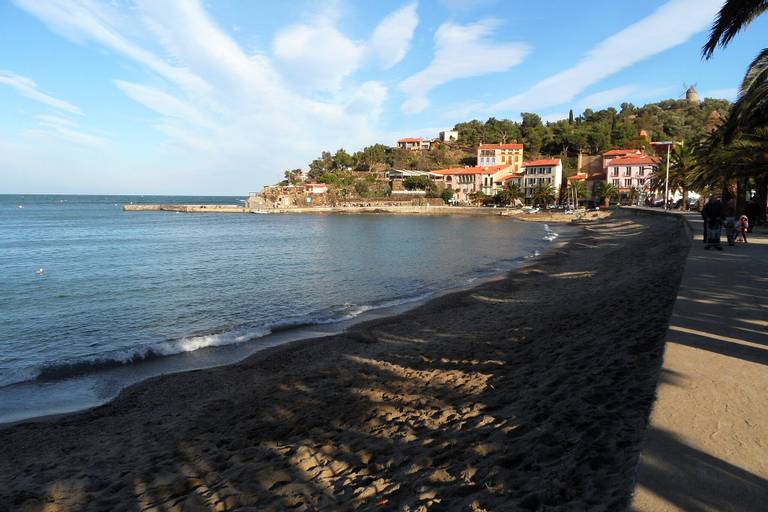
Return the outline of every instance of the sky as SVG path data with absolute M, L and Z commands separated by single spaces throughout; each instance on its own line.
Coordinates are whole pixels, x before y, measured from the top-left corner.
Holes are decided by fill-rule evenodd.
M 550 122 L 574 113 L 632 102 L 637 105 L 683 96 L 685 86 L 695 84 L 701 97 L 734 99 L 745 70 L 768 36 L 768 16 L 760 18 L 710 61 L 702 61 L 700 49 L 722 0 L 591 0 L 587 2 L 503 0 L 334 1 L 158 0 L 0 0 L 0 193 L 47 193 L 245 195 L 281 178 L 285 169 L 304 168 L 323 151 L 343 148 L 351 153 L 373 143 L 392 145 L 403 136 L 433 137 L 458 122 L 492 117 L 519 120 L 521 112 L 535 112 Z

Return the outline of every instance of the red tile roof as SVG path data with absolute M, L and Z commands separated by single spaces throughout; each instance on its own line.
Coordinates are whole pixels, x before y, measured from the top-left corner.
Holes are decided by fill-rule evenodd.
M 535 160 L 527 162 L 523 162 L 522 167 L 543 167 L 556 166 L 561 163 L 560 159 L 538 159 L 540 160 Z
M 630 156 L 619 157 L 614 159 L 609 163 L 609 167 L 617 166 L 648 165 L 659 165 L 659 159 L 655 157 L 647 156 L 649 155 L 628 155 Z
M 613 149 L 603 153 L 603 156 L 617 156 L 633 154 L 637 154 L 641 153 L 641 149 Z
M 497 166 L 477 167 L 466 167 L 445 169 L 432 171 L 437 174 L 446 175 L 457 175 L 480 174 L 494 174 L 500 170 L 511 166 L 508 165 L 495 165 Z
M 523 144 L 480 144 L 479 149 L 507 150 L 514 149 L 523 149 Z
M 398 140 L 398 143 L 411 143 L 420 142 L 424 139 L 420 138 L 403 138 Z
M 586 180 L 588 176 L 587 173 L 578 173 L 574 175 L 567 178 L 568 182 L 571 182 L 582 181 Z

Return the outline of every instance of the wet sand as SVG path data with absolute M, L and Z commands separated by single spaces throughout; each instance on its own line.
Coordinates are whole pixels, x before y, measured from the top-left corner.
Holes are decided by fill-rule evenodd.
M 359 325 L 344 334 L 271 348 L 238 365 L 160 377 L 128 389 L 117 400 L 96 409 L 43 422 L 18 425 L 0 431 L 0 510 L 555 510 L 620 510 L 629 504 L 642 436 L 654 396 L 667 325 L 689 244 L 680 218 L 623 214 L 592 224 L 564 247 L 499 280 L 436 299 L 406 314 Z

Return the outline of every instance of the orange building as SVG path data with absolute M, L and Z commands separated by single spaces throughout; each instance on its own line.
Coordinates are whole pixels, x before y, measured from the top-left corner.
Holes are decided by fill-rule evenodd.
M 521 168 L 523 163 L 523 144 L 480 144 L 477 151 L 477 166 L 486 166 L 503 165 L 512 166 L 514 172 L 518 172 Z

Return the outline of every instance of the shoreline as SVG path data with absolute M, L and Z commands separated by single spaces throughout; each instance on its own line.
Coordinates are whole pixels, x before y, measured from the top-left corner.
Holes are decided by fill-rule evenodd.
M 25 423 L 0 430 L 0 442 L 9 447 L 8 457 L 0 463 L 0 479 L 11 484 L 0 490 L 0 501 L 34 507 L 51 499 L 65 511 L 87 503 L 94 508 L 131 509 L 132 504 L 170 510 L 186 506 L 254 506 L 270 511 L 302 505 L 307 509 L 372 509 L 382 506 L 447 505 L 449 509 L 557 506 L 615 509 L 628 503 L 639 445 L 653 398 L 665 332 L 688 245 L 675 238 L 683 230 L 679 219 L 620 217 L 588 227 L 568 243 L 496 281 L 434 299 L 403 315 L 364 322 L 343 333 L 308 342 L 295 342 L 263 351 L 236 365 L 163 376 L 127 389 L 114 401 L 95 409 L 40 423 Z M 609 285 L 632 291 L 614 296 L 601 291 Z M 583 313 L 585 303 L 593 305 L 593 314 Z M 77 462 L 89 459 L 90 469 Z
M 311 323 L 283 326 L 271 329 L 264 335 L 254 336 L 243 342 L 201 348 L 197 350 L 166 355 L 160 355 L 126 363 L 107 363 L 85 372 L 57 378 L 37 378 L 0 387 L 0 400 L 10 398 L 2 395 L 24 388 L 50 386 L 46 393 L 49 402 L 55 402 L 58 395 L 70 392 L 65 386 L 73 380 L 121 381 L 120 387 L 105 397 L 95 397 L 88 395 L 81 397 L 82 404 L 66 406 L 40 406 L 41 414 L 20 417 L 16 415 L 7 420 L 0 419 L 0 430 L 22 424 L 45 421 L 51 418 L 60 418 L 89 411 L 112 402 L 128 389 L 159 377 L 187 372 L 227 367 L 239 364 L 263 351 L 279 346 L 304 341 L 309 342 L 328 336 L 340 335 L 363 323 L 396 317 L 449 294 L 465 291 L 501 279 L 564 245 L 579 232 L 580 227 L 560 224 L 565 230 L 552 240 L 540 239 L 541 246 L 532 248 L 530 255 L 515 262 L 513 268 L 489 274 L 480 275 L 458 285 L 434 290 L 423 296 L 409 296 L 390 300 L 391 304 L 378 307 L 372 306 L 354 317 L 330 322 Z

